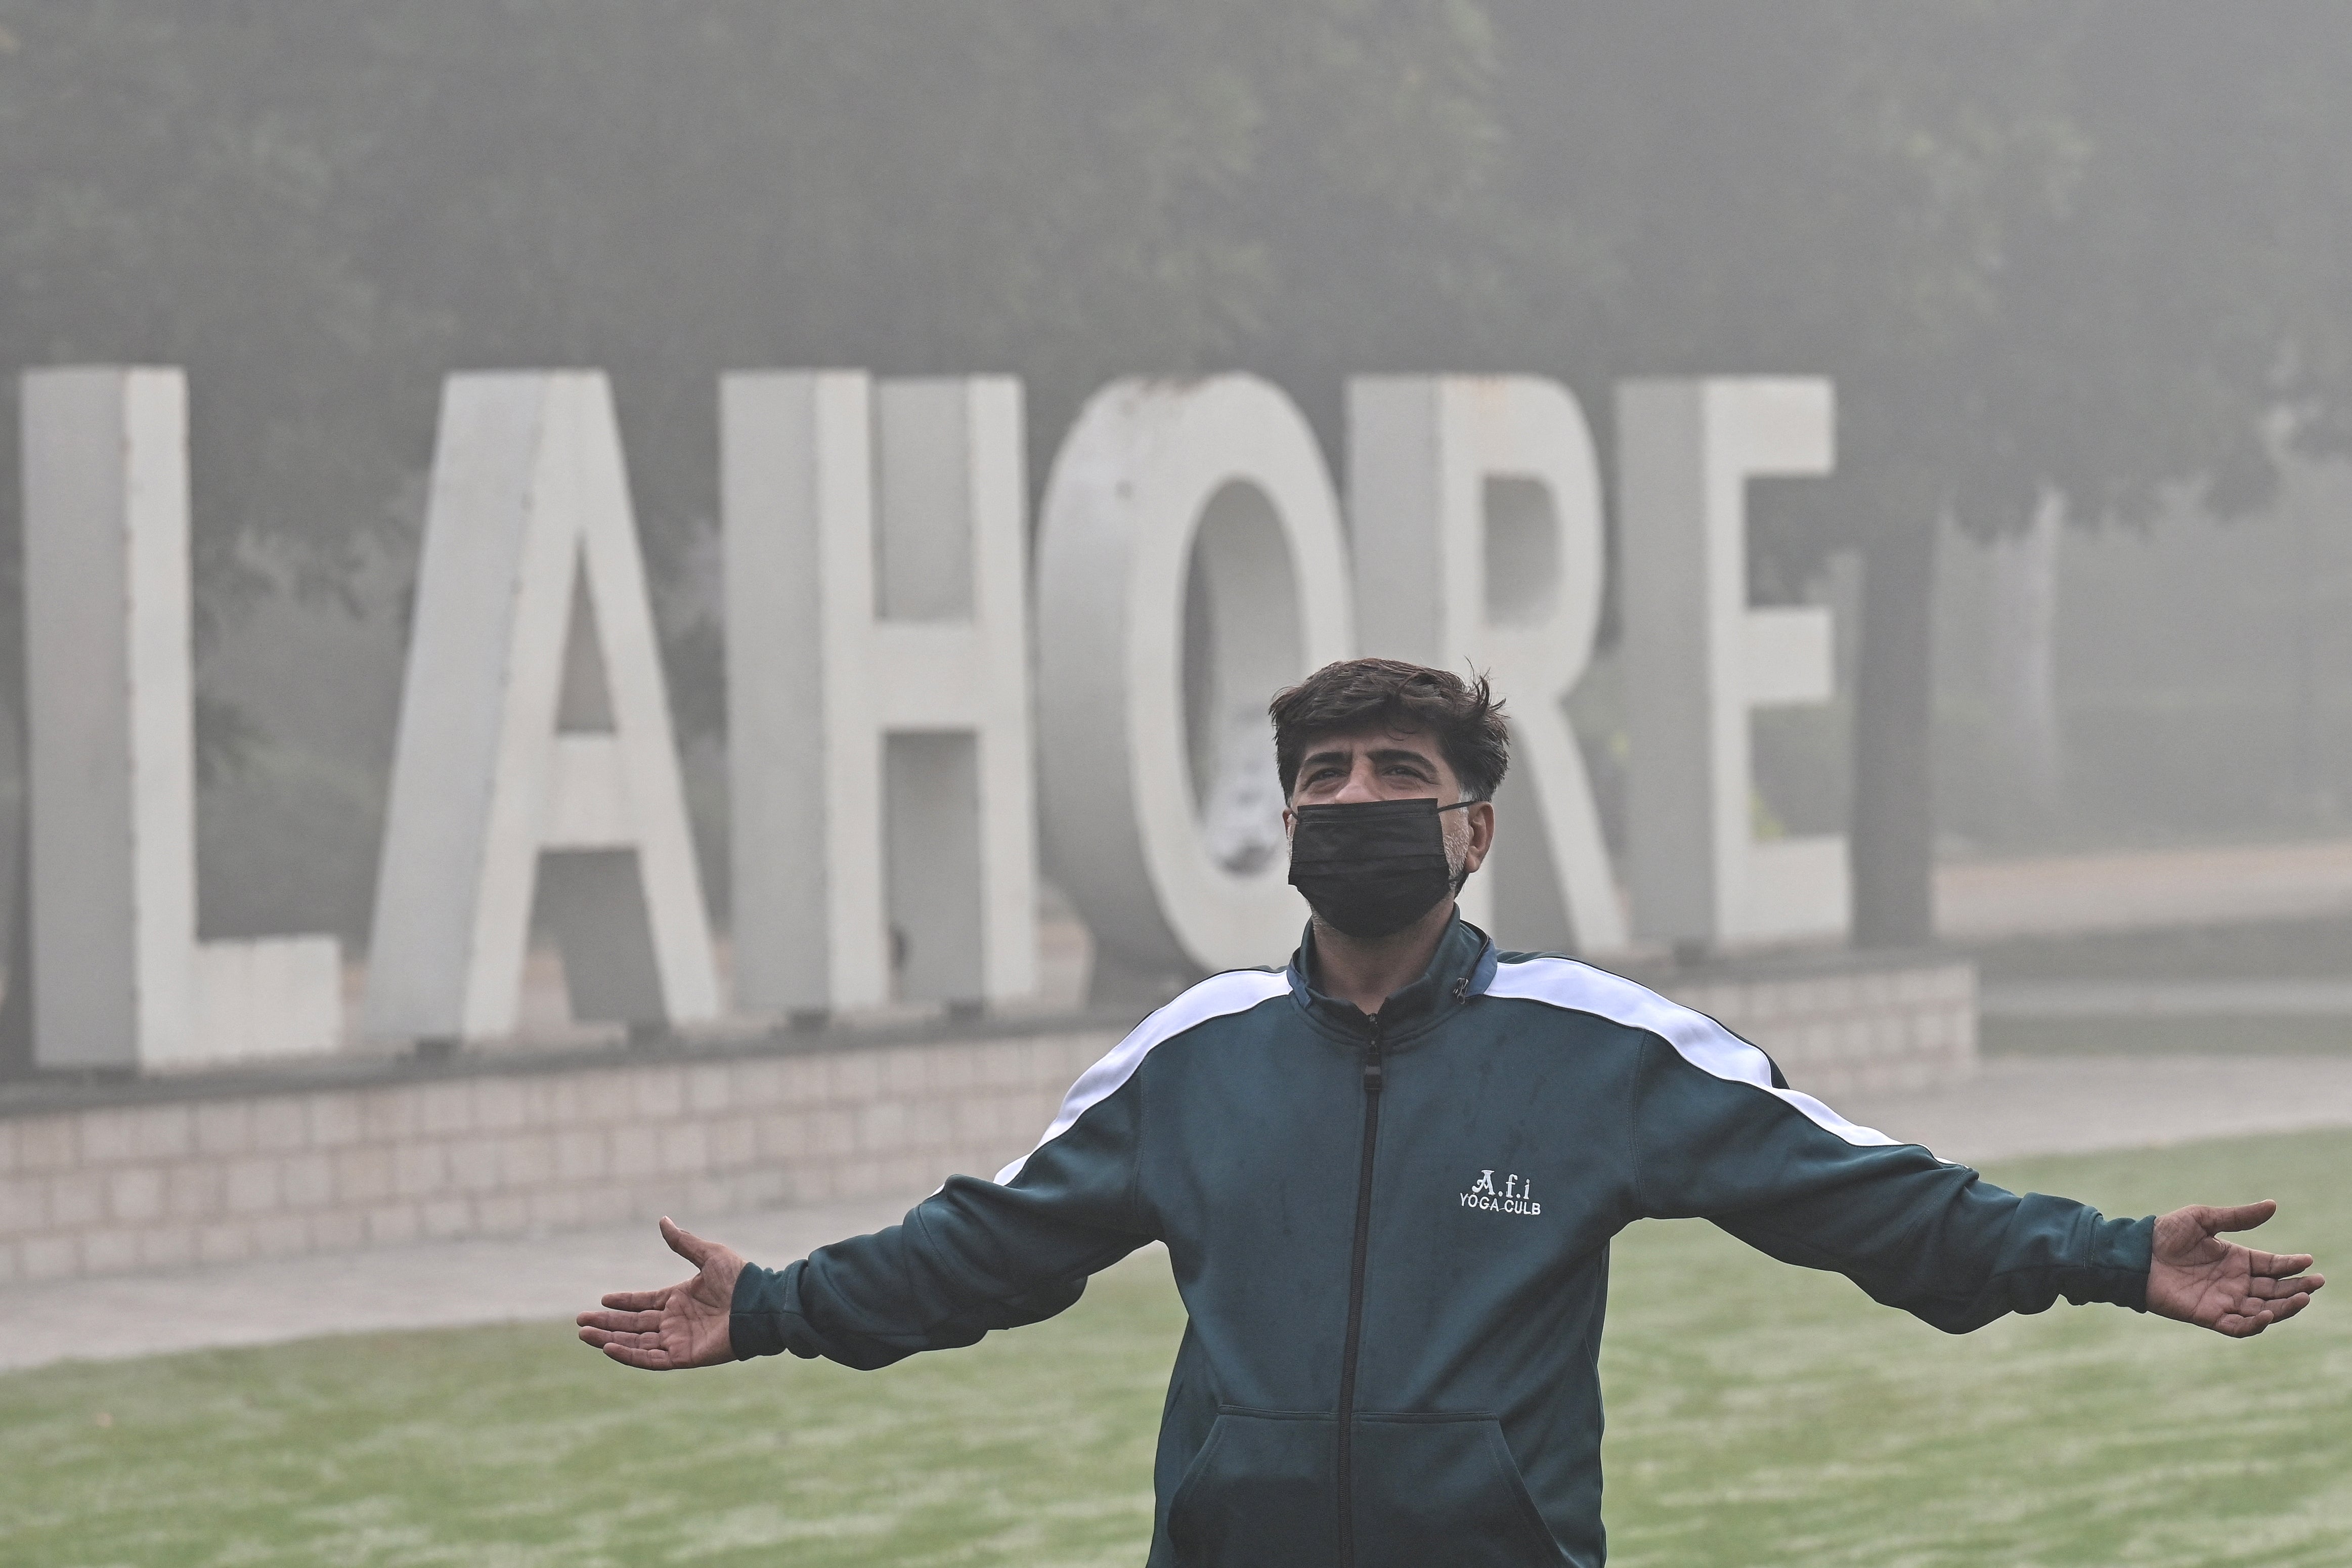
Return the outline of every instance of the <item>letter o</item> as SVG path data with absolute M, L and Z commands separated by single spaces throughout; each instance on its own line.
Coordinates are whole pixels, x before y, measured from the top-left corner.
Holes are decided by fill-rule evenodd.
M 1101 942 L 1139 966 L 1212 971 L 1276 962 L 1293 947 L 1307 910 L 1287 882 L 1286 856 L 1241 870 L 1214 859 L 1202 833 L 1187 739 L 1185 652 L 1188 590 L 1196 556 L 1218 599 L 1211 657 L 1219 689 L 1261 706 L 1280 688 L 1354 650 L 1349 577 L 1335 492 L 1311 429 L 1282 391 L 1253 376 L 1225 375 L 1193 381 L 1125 379 L 1090 398 L 1063 445 L 1047 484 L 1037 545 L 1037 720 L 1044 835 L 1053 871 Z

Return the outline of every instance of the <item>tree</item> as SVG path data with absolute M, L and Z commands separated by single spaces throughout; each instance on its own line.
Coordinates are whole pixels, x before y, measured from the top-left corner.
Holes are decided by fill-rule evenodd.
M 2316 201 L 2340 211 L 2341 174 L 2325 166 L 2342 29 L 2319 8 L 2277 8 L 2270 29 L 2179 8 L 1956 0 L 1924 5 L 1553 7 L 1498 0 L 1510 201 L 1531 214 L 1528 299 L 1538 299 L 1547 225 L 1567 276 L 1590 272 L 1586 249 L 1602 246 L 1616 280 L 1603 302 L 1560 312 L 1593 338 L 1553 350 L 1600 372 L 1797 371 L 1830 374 L 1840 387 L 1840 471 L 1811 508 L 1766 514 L 1759 556 L 1793 577 L 1827 548 L 1858 547 L 1864 563 L 1853 823 L 1857 937 L 1876 945 L 1922 942 L 1933 935 L 1932 616 L 1937 532 L 1947 517 L 1980 534 L 2021 531 L 2045 494 L 2081 521 L 2143 517 L 2167 485 L 2195 484 L 2223 512 L 2252 504 L 2272 479 L 2261 422 L 2297 384 L 2316 409 L 2339 409 L 2343 363 L 2324 282 L 2303 276 L 2317 248 L 2274 237 Z M 2238 143 L 2244 158 L 2189 155 L 2211 136 Z

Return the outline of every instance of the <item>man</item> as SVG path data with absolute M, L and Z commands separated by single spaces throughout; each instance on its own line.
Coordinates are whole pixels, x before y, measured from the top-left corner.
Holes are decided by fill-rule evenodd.
M 1166 1397 L 1150 1564 L 1601 1564 L 1599 1347 L 1610 1237 L 1636 1218 L 1702 1215 L 1780 1259 L 1843 1272 L 1874 1298 L 1954 1333 L 2068 1300 L 2113 1302 L 2247 1336 L 2298 1311 L 2323 1283 L 2307 1257 L 2262 1254 L 2218 1238 L 2269 1218 L 2271 1204 L 2114 1221 L 2064 1198 L 2011 1194 L 1790 1089 L 1766 1055 L 1709 1020 L 1617 976 L 1560 957 L 1504 953 L 1454 914 L 1454 896 L 1492 849 L 1508 733 L 1484 682 L 1381 659 L 1332 664 L 1272 703 L 1292 871 L 1314 915 L 1289 968 L 1213 975 L 1158 1011 L 1077 1080 L 1037 1149 L 989 1182 L 957 1176 L 890 1230 L 838 1243 L 775 1272 L 663 1222 L 663 1235 L 699 1272 L 670 1289 L 616 1293 L 580 1319 L 582 1338 L 627 1365 L 665 1370 L 787 1351 L 868 1368 L 1050 1316 L 1076 1300 L 1087 1277 L 1150 1240 L 1165 1241 L 1190 1320 Z

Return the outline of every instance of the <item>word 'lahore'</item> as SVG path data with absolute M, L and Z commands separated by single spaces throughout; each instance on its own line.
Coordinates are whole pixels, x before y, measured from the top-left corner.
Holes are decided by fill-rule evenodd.
M 1606 569 L 1600 474 L 1583 411 L 1563 385 L 1534 377 L 1367 377 L 1349 386 L 1345 511 L 1308 426 L 1279 388 L 1248 376 L 1114 382 L 1087 402 L 1051 467 L 1030 556 L 1021 386 L 1010 378 L 877 380 L 858 372 L 752 372 L 720 382 L 734 1008 L 803 1016 L 909 999 L 985 1005 L 1035 988 L 1035 887 L 1042 858 L 1113 959 L 1150 973 L 1216 971 L 1287 948 L 1306 916 L 1286 877 L 1265 702 L 1324 662 L 1364 653 L 1489 671 L 1510 702 L 1516 766 L 1502 794 L 1508 829 L 1539 841 L 1465 890 L 1465 913 L 1514 946 L 1607 952 L 1639 938 L 1712 944 L 1844 932 L 1848 895 L 1842 838 L 1751 839 L 1748 712 L 1831 697 L 1829 612 L 1745 604 L 1745 481 L 1828 472 L 1832 396 L 1818 379 L 1637 381 L 1618 391 L 1617 523 L 1632 748 L 1628 861 L 1621 889 L 1563 702 L 1591 664 Z M 442 400 L 374 910 L 364 1020 L 372 1036 L 456 1043 L 513 1034 L 534 901 L 551 920 L 577 1016 L 658 1027 L 709 1020 L 723 1008 L 610 393 L 598 372 L 517 372 L 452 376 Z M 195 942 L 185 388 L 177 370 L 101 367 L 31 372 L 24 397 L 37 1059 L 45 1066 L 139 1068 L 332 1048 L 340 963 L 331 937 Z

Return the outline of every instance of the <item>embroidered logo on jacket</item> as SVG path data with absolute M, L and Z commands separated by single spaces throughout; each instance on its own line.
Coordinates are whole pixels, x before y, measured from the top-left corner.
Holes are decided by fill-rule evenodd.
M 1540 1204 L 1531 1198 L 1532 1182 L 1507 1173 L 1502 1187 L 1498 1190 L 1494 1181 L 1495 1171 L 1483 1169 L 1478 1178 L 1468 1190 L 1460 1194 L 1460 1205 L 1466 1208 L 1513 1215 L 1534 1215 L 1540 1214 Z

